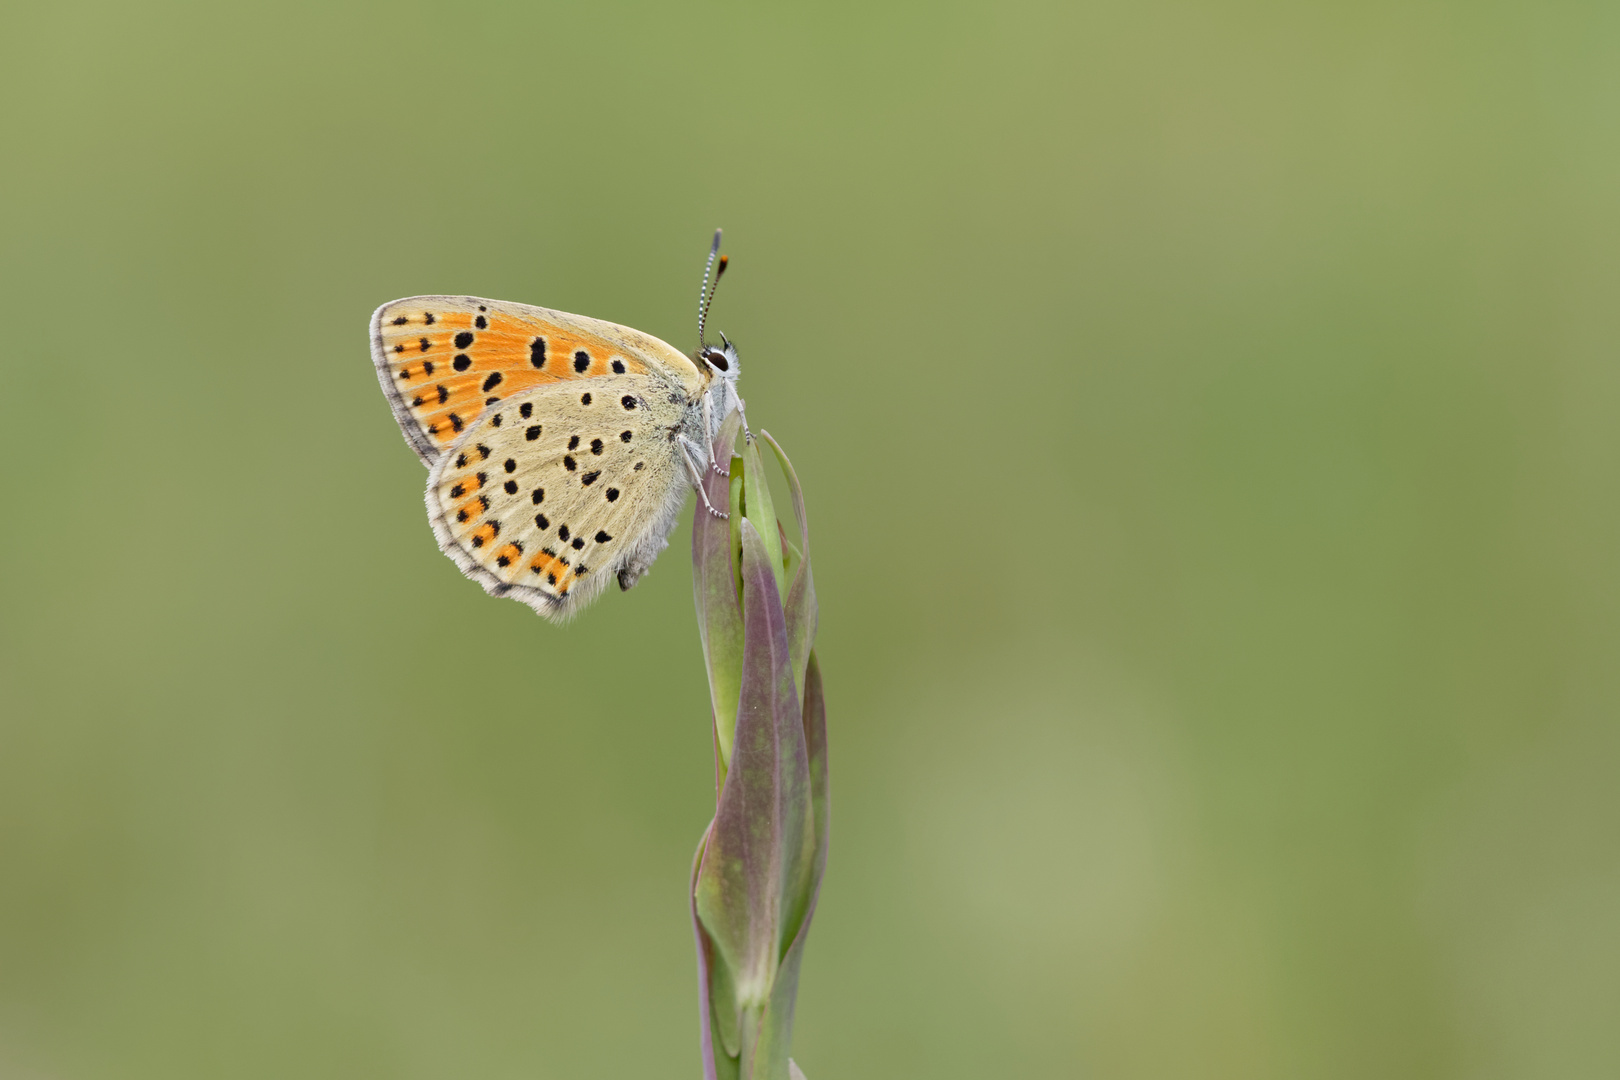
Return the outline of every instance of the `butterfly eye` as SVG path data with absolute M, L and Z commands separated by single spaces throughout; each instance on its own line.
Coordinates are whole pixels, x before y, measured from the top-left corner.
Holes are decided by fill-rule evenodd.
M 722 372 L 729 371 L 729 363 L 722 351 L 710 348 L 705 350 L 702 354 L 702 358 Z

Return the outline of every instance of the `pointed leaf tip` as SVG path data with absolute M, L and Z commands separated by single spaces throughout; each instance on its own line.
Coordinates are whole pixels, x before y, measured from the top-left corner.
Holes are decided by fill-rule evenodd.
M 792 578 L 784 593 L 784 605 L 790 638 L 796 684 L 802 689 L 805 684 L 806 670 L 818 626 L 819 612 L 814 585 L 810 553 L 810 534 L 801 486 L 795 470 L 785 452 L 769 433 L 762 429 L 759 436 L 771 446 L 789 486 L 795 515 L 800 526 L 800 557 L 793 569 Z
M 779 594 L 785 596 L 787 592 L 783 562 L 783 553 L 777 525 L 778 519 L 756 442 L 747 438 L 741 454 L 744 468 L 744 517 L 752 521 L 767 552 Z

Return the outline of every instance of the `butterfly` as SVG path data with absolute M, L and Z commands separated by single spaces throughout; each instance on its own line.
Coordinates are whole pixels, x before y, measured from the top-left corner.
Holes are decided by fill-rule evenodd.
M 407 442 L 429 469 L 425 498 L 430 524 L 441 550 L 491 595 L 515 598 L 551 620 L 565 620 L 599 595 L 611 580 L 628 591 L 664 549 L 691 487 L 697 490 L 706 512 L 725 518 L 703 492 L 704 469 L 726 470 L 712 461 L 710 447 L 724 417 L 743 405 L 736 388 L 741 367 L 736 349 L 723 335 L 721 348 L 704 344 L 704 324 L 713 295 L 709 277 L 721 242 L 717 230 L 699 292 L 699 347 L 692 358 L 651 335 L 621 325 L 534 306 L 467 296 L 415 296 L 382 304 L 370 319 L 371 349 L 378 379 Z M 722 257 L 712 279 L 716 287 L 728 261 Z

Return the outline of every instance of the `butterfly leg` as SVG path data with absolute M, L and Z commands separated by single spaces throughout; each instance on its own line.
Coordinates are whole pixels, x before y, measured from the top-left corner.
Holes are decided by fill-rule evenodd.
M 710 441 L 712 446 L 714 434 L 718 431 L 718 427 L 714 422 L 712 398 L 706 393 L 703 398 L 702 407 L 703 426 L 705 431 L 710 433 Z M 709 466 L 718 476 L 729 477 L 729 470 L 721 469 L 717 456 L 711 452 Z
M 704 478 L 704 470 L 698 463 L 702 457 L 701 450 L 683 435 L 678 438 L 682 459 L 686 466 L 690 480 L 708 512 L 713 516 L 720 519 L 729 519 L 729 513 L 718 510 L 711 503 L 706 492 Z

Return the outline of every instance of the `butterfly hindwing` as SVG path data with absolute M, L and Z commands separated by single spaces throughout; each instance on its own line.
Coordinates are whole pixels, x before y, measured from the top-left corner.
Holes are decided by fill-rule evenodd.
M 620 376 L 662 375 L 696 391 L 700 373 L 687 357 L 655 337 L 615 324 L 526 305 L 465 296 L 419 296 L 386 303 L 374 313 L 371 326 L 372 353 L 378 376 L 408 442 L 427 465 L 434 465 L 448 447 L 457 442 L 485 409 L 546 385 Z
M 504 399 L 484 411 L 440 457 L 429 477 L 425 501 L 440 547 L 489 592 L 521 600 L 548 617 L 563 617 L 582 607 L 627 566 L 639 572 L 663 546 L 690 486 L 671 434 L 686 421 L 688 408 L 676 384 L 660 375 L 625 372 L 576 381 L 556 381 Z

